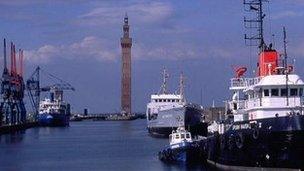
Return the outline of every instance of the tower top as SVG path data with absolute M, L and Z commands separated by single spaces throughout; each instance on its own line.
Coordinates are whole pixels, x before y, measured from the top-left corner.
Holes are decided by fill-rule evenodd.
M 126 11 L 124 19 L 124 24 L 128 25 L 128 16 Z
M 129 38 L 129 31 L 128 16 L 126 12 L 124 19 L 123 32 L 123 37 L 125 38 Z

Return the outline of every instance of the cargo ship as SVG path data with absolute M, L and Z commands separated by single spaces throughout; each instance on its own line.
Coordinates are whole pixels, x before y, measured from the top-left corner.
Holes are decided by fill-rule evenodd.
M 240 67 L 235 70 L 236 74 L 231 80 L 230 90 L 232 91 L 232 98 L 226 102 L 226 115 L 225 119 L 211 124 L 208 128 L 208 134 L 206 142 L 205 140 L 207 159 L 208 162 L 220 168 L 231 170 L 265 170 L 269 169 L 278 170 L 295 170 L 304 169 L 304 130 L 303 93 L 304 83 L 300 76 L 295 73 L 293 66 L 288 64 L 286 45 L 286 32 L 283 28 L 284 42 L 284 52 L 281 60 L 279 53 L 273 48 L 271 44 L 267 45 L 264 41 L 263 32 L 263 22 L 265 15 L 263 12 L 263 0 L 252 0 L 250 1 L 244 1 L 245 6 L 248 6 L 249 11 L 253 11 L 257 13 L 257 17 L 259 36 L 257 37 L 246 38 L 253 40 L 258 40 L 259 57 L 257 72 L 257 76 L 253 78 L 245 78 L 246 67 Z M 245 21 L 254 21 L 245 19 Z
M 163 75 L 163 83 L 160 90 L 158 94 L 151 95 L 150 101 L 147 105 L 146 115 L 147 121 L 147 128 L 149 133 L 154 136 L 159 137 L 168 137 L 171 132 L 179 127 L 184 127 L 194 135 L 201 135 L 207 133 L 207 124 L 203 122 L 203 110 L 202 106 L 197 104 L 187 103 L 184 94 L 184 78 L 182 73 L 180 78 L 179 93 L 169 93 L 167 90 L 167 84 L 168 74 L 164 68 Z
M 64 101 L 63 100 L 63 94 L 62 90 L 59 90 L 55 88 L 52 88 L 50 93 L 50 97 L 40 101 L 39 105 L 38 124 L 42 126 L 69 126 L 70 112 L 70 104 Z

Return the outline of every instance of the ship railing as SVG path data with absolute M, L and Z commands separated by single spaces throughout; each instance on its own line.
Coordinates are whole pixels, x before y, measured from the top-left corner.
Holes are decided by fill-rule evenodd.
M 247 107 L 247 102 L 249 101 L 245 100 L 239 100 L 237 101 L 228 101 L 224 102 L 226 103 L 226 108 L 233 109 L 234 109 L 235 105 L 237 110 L 248 108 Z
M 252 86 L 256 84 L 260 81 L 261 78 L 260 77 L 256 77 L 254 78 L 232 78 L 231 81 L 230 89 L 243 89 L 247 87 Z

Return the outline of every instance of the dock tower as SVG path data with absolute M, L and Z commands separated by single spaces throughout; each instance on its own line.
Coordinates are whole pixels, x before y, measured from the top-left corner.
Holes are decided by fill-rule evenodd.
M 121 38 L 122 56 L 122 68 L 121 87 L 121 110 L 122 114 L 130 115 L 131 113 L 131 54 L 132 38 L 129 37 L 129 29 L 128 18 L 127 13 L 124 18 L 123 33 L 123 37 Z

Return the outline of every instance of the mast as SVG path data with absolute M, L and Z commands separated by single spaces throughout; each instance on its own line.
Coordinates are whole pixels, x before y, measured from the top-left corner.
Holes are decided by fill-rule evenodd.
M 3 50 L 4 56 L 4 72 L 7 72 L 7 62 L 6 49 L 6 39 L 4 39 L 4 52 Z
M 287 59 L 288 58 L 287 51 L 287 47 L 286 34 L 286 30 L 284 26 L 283 28 L 283 37 L 284 41 L 283 39 L 284 47 L 284 60 L 283 65 L 285 73 L 286 79 L 286 92 L 287 90 L 286 99 L 286 105 L 289 106 L 289 94 L 288 87 L 289 89 L 288 84 L 288 76 L 289 72 L 288 74 L 289 70 L 288 72 Z
M 257 16 L 256 18 L 250 19 L 244 18 L 244 24 L 246 29 L 257 29 L 258 34 L 256 35 L 249 35 L 245 34 L 245 39 L 246 45 L 253 46 L 258 46 L 260 52 L 264 51 L 266 48 L 265 42 L 264 39 L 264 31 L 263 27 L 264 23 L 263 19 L 264 19 L 266 15 L 264 14 L 263 9 L 263 1 L 266 1 L 264 0 L 244 0 L 243 3 L 245 7 L 245 11 L 250 12 L 256 12 Z M 247 40 L 249 40 L 249 44 L 247 44 Z
M 163 69 L 163 75 L 162 73 L 163 77 L 163 81 L 160 92 L 158 93 L 161 94 L 168 94 L 167 87 L 167 80 L 169 76 L 169 75 L 166 70 L 166 68 Z
M 184 80 L 185 82 L 184 78 L 183 71 L 180 75 L 179 89 L 179 93 L 181 97 L 183 103 L 184 101 L 185 103 L 185 94 L 184 89 L 185 87 L 184 82 L 185 84 Z

